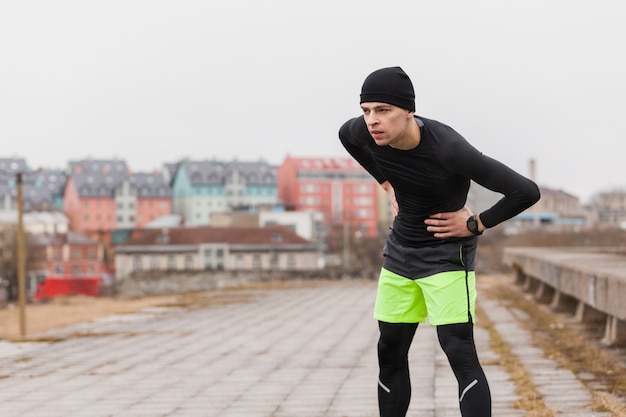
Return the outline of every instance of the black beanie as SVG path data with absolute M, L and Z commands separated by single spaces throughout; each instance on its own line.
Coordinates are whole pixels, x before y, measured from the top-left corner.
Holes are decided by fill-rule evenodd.
M 365 80 L 362 87 L 360 97 L 360 103 L 369 102 L 381 102 L 390 104 L 415 112 L 415 95 L 413 86 L 411 81 L 407 74 L 399 67 L 389 67 L 380 69 L 370 74 Z

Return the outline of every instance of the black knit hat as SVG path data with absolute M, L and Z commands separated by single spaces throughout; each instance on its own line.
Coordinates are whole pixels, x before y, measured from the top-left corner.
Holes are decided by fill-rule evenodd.
M 415 112 L 415 95 L 413 86 L 411 81 L 407 74 L 399 67 L 389 67 L 380 69 L 370 74 L 365 80 L 362 87 L 360 97 L 360 103 L 369 102 L 381 102 L 390 104 Z

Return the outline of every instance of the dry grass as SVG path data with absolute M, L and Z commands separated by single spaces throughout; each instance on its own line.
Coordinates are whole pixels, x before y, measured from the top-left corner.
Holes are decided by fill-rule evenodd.
M 135 312 L 147 307 L 170 305 L 175 303 L 178 297 L 174 296 L 150 297 L 131 299 L 112 298 L 108 297 L 102 298 L 95 298 L 83 296 L 70 296 L 66 297 L 59 297 L 44 303 L 28 304 L 25 309 L 27 336 L 58 328 L 92 320 L 114 314 Z M 19 326 L 19 308 L 13 305 L 0 310 L 0 339 L 16 340 L 20 337 Z
M 523 293 L 522 289 L 513 285 L 511 277 L 491 277 L 490 285 L 486 290 L 488 296 L 494 297 L 506 301 L 511 308 L 519 309 L 528 315 L 529 321 L 520 323 L 531 332 L 534 344 L 543 349 L 546 355 L 577 375 L 584 373 L 592 376 L 580 380 L 586 385 L 593 383 L 591 391 L 594 395 L 593 406 L 596 411 L 610 411 L 613 417 L 626 417 L 626 368 L 593 338 L 582 329 L 563 316 L 554 312 L 544 305 L 540 305 L 529 295 Z
M 478 305 L 476 311 L 478 322 L 489 331 L 492 349 L 500 358 L 499 364 L 505 371 L 509 373 L 516 387 L 516 393 L 520 396 L 520 400 L 516 401 L 515 407 L 526 411 L 527 417 L 555 417 L 554 413 L 548 409 L 543 400 L 540 393 L 535 386 L 524 368 L 517 357 L 511 352 L 511 348 L 502 338 L 495 329 L 493 324 L 481 308 Z

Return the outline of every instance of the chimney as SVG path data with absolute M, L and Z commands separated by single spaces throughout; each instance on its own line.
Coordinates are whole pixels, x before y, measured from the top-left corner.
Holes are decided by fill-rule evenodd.
M 535 159 L 530 159 L 529 162 L 529 175 L 530 179 L 536 182 L 536 163 Z

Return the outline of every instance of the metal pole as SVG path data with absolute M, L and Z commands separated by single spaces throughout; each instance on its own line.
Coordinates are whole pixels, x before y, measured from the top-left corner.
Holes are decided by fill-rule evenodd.
M 18 287 L 19 318 L 20 336 L 22 338 L 26 337 L 26 317 L 25 313 L 26 295 L 25 267 L 24 244 L 23 210 L 22 179 L 22 173 L 16 173 L 17 200 L 18 216 L 17 241 L 17 265 Z

